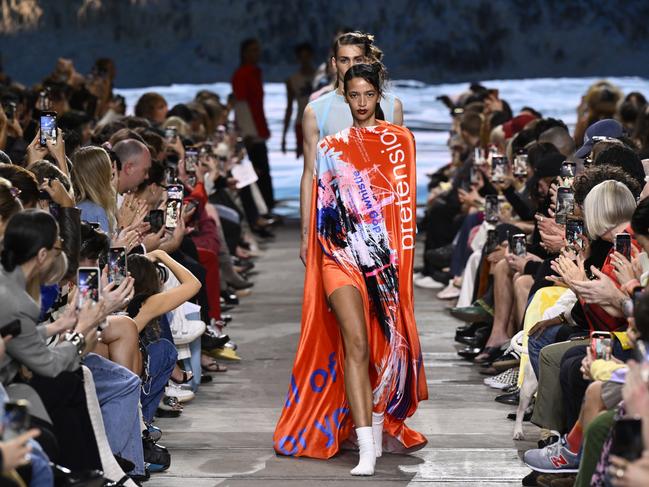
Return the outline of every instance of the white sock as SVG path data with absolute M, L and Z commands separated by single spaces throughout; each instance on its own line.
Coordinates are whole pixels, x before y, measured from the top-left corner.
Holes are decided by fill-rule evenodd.
M 377 458 L 382 456 L 382 446 L 384 414 L 374 413 L 373 411 L 372 416 L 372 425 L 373 437 L 375 448 L 375 453 Z
M 368 426 L 356 428 L 356 432 L 358 440 L 359 450 L 359 463 L 350 473 L 356 476 L 369 476 L 374 475 L 376 456 L 372 428 Z

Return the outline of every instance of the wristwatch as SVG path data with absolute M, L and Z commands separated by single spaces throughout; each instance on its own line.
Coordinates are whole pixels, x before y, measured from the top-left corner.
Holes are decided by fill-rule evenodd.
M 76 332 L 67 332 L 64 336 L 64 340 L 68 342 L 73 344 L 77 348 L 77 352 L 80 357 L 83 353 L 85 348 L 85 340 L 84 336 L 80 333 Z

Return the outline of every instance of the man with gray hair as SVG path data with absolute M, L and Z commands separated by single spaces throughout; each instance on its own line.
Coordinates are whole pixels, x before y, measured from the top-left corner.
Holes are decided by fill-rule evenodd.
M 116 190 L 119 194 L 123 194 L 135 189 L 144 181 L 148 178 L 148 172 L 151 166 L 151 156 L 149 150 L 142 142 L 132 139 L 128 139 L 119 142 L 112 148 L 119 159 L 121 166 L 118 171 L 117 184 Z

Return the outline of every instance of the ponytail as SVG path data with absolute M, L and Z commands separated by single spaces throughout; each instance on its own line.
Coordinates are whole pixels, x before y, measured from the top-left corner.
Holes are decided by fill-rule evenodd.
M 16 266 L 15 260 L 15 256 L 12 250 L 5 247 L 0 254 L 0 263 L 4 269 L 8 272 L 13 272 Z

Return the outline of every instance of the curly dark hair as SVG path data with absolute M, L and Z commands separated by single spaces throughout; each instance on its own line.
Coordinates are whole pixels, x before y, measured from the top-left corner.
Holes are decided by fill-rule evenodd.
M 607 164 L 603 164 L 590 167 L 580 175 L 576 177 L 573 185 L 574 193 L 574 199 L 577 204 L 583 205 L 586 196 L 595 185 L 608 180 L 616 180 L 624 184 L 631 192 L 637 200 L 641 192 L 642 188 L 635 178 L 629 174 L 620 167 Z

